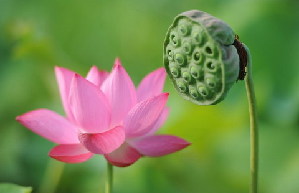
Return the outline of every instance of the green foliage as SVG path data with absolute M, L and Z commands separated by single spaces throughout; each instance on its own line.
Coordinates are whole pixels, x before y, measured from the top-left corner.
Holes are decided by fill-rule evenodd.
M 31 187 L 25 187 L 14 184 L 6 183 L 0 183 L 0 193 L 31 193 L 32 189 Z
M 298 55 L 299 45 L 299 4 L 297 0 L 207 0 L 188 0 L 184 1 L 170 0 L 143 1 L 137 0 L 118 0 L 112 1 L 90 0 L 85 1 L 73 0 L 58 1 L 32 0 L 0 0 L 0 156 L 0 181 L 29 184 L 37 191 L 42 181 L 48 161 L 48 152 L 54 145 L 23 127 L 14 121 L 16 116 L 37 108 L 47 108 L 63 113 L 55 80 L 53 66 L 57 65 L 69 68 L 81 74 L 86 73 L 91 65 L 97 65 L 100 69 L 110 70 L 115 57 L 119 57 L 136 84 L 147 73 L 163 65 L 163 50 L 162 45 L 168 26 L 176 15 L 187 10 L 196 9 L 203 10 L 228 23 L 240 37 L 240 40 L 250 47 L 258 105 L 258 113 L 260 122 L 261 156 L 261 193 L 298 193 L 299 165 L 299 94 L 298 83 L 299 59 Z M 184 100 L 179 96 L 168 79 L 165 89 L 169 94 L 170 117 L 160 132 L 178 135 L 185 138 L 193 143 L 190 147 L 178 153 L 155 159 L 145 158 L 128 168 L 119 168 L 115 170 L 115 193 L 130 193 L 134 192 L 151 193 L 180 193 L 184 192 L 193 193 L 234 193 L 247 192 L 248 188 L 249 123 L 245 91 L 243 82 L 239 81 L 231 88 L 225 101 L 216 106 L 198 106 Z M 94 193 L 104 189 L 105 163 L 98 155 L 83 164 L 67 165 L 57 189 L 56 193 Z

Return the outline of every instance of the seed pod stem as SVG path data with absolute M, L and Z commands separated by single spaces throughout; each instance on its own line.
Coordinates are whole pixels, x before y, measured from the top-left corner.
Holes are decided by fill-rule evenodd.
M 253 81 L 252 74 L 252 69 L 251 58 L 249 53 L 249 49 L 243 44 L 248 54 L 247 73 L 246 78 L 245 76 L 245 81 L 247 96 L 249 108 L 250 124 L 250 160 L 251 182 L 251 186 L 250 193 L 257 193 L 258 191 L 258 168 L 259 150 L 258 145 L 259 147 L 258 140 L 258 128 L 256 104 L 255 94 Z

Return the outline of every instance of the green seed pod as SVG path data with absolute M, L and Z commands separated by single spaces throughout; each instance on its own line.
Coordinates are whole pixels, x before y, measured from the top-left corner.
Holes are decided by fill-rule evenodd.
M 249 108 L 250 122 L 250 165 L 251 181 L 250 192 L 254 193 L 258 193 L 258 129 L 255 94 L 253 84 L 251 58 L 249 51 L 246 45 L 239 41 L 238 37 L 228 25 L 222 21 L 202 11 L 193 10 L 181 14 L 177 16 L 167 32 L 163 51 L 165 68 L 176 89 L 185 99 L 189 100 L 198 105 L 210 105 L 215 104 L 223 100 L 231 86 L 238 80 L 245 80 Z
M 183 13 L 177 16 L 167 32 L 164 44 L 164 64 L 167 72 L 175 87 L 184 98 L 193 102 L 199 105 L 208 105 L 215 104 L 223 100 L 231 86 L 238 80 L 239 70 L 239 56 L 237 50 L 234 45 L 235 35 L 232 29 L 224 22 L 202 11 L 192 10 Z

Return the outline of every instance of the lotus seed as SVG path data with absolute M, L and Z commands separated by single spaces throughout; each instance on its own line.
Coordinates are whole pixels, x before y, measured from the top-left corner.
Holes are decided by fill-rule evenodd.
M 200 59 L 200 53 L 198 52 L 197 51 L 194 55 L 194 59 L 197 61 L 201 60 Z
M 193 66 L 190 68 L 190 72 L 193 78 L 197 79 L 200 78 L 200 67 L 198 66 Z
M 200 96 L 199 95 L 196 89 L 192 87 L 192 88 L 189 89 L 189 92 L 191 96 L 195 99 L 196 99 Z
M 198 78 L 199 77 L 199 73 L 195 67 L 192 67 L 191 70 L 191 74 L 194 78 Z
M 216 86 L 216 80 L 215 82 L 214 78 L 208 78 L 207 77 L 206 82 L 208 86 L 208 87 L 213 88 L 217 87 Z
M 192 47 L 190 43 L 186 42 L 184 43 L 183 44 L 183 49 L 186 54 L 190 54 L 192 50 Z
M 171 69 L 170 67 L 170 71 L 173 76 L 177 78 L 178 76 L 179 78 L 179 72 L 177 68 L 176 67 L 172 67 Z
M 205 69 L 209 72 L 216 72 L 217 70 L 217 62 L 212 60 L 207 60 L 205 64 Z
M 177 84 L 178 87 L 181 92 L 185 93 L 187 91 L 187 87 L 186 86 L 183 82 L 179 81 Z
M 187 72 L 183 72 L 182 75 L 183 79 L 188 83 L 190 83 L 192 79 L 190 74 Z
M 195 64 L 199 64 L 203 61 L 203 57 L 202 53 L 201 53 L 199 48 L 196 48 L 193 53 L 192 57 Z
M 178 53 L 176 54 L 175 55 L 175 59 L 177 63 L 177 64 L 181 65 L 181 66 L 185 64 L 185 62 L 184 55 Z
M 208 95 L 208 91 L 206 87 L 204 86 L 199 86 L 198 89 L 199 94 L 204 97 L 206 97 Z
M 172 34 L 170 36 L 170 40 L 174 46 L 179 46 L 180 42 L 180 40 L 177 35 L 176 32 L 172 32 Z
M 183 36 L 187 36 L 189 34 L 190 30 L 190 25 L 187 24 L 189 23 L 183 22 L 185 23 L 181 22 L 181 25 L 180 23 L 178 29 L 181 35 Z
M 169 49 L 168 51 L 167 49 L 167 53 L 168 59 L 169 61 L 173 61 L 173 52 Z
M 192 38 L 195 44 L 202 45 L 204 42 L 204 37 L 202 31 L 198 32 L 193 32 L 192 34 Z

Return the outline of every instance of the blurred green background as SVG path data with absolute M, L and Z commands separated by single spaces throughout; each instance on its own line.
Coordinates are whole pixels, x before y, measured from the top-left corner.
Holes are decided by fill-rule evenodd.
M 150 1 L 138 0 L 116 0 L 112 1 L 90 0 L 83 1 L 77 0 L 0 0 L 0 182 L 11 182 L 26 186 L 32 186 L 37 193 L 49 164 L 58 165 L 48 157 L 47 153 L 54 144 L 29 131 L 15 121 L 16 116 L 37 108 L 48 108 L 63 113 L 53 69 L 55 65 L 66 67 L 85 75 L 92 64 L 106 70 L 111 70 L 114 59 L 118 56 L 136 84 L 149 72 L 162 66 L 162 48 L 164 36 L 174 17 L 181 12 L 192 9 L 203 10 L 227 22 L 250 48 L 253 58 L 253 71 L 257 97 L 260 126 L 260 188 L 262 193 L 299 193 L 299 75 L 299 0 L 154 0 Z M 115 169 L 115 193 L 239 193 L 248 192 L 249 174 L 249 121 L 244 83 L 240 81 L 232 88 L 225 101 L 215 106 L 197 106 L 179 97 L 172 87 L 171 82 L 167 80 L 165 90 L 171 93 L 168 105 L 171 109 L 170 117 L 160 132 L 178 135 L 192 142 L 192 146 L 180 152 L 159 158 L 143 158 L 131 167 Z M 67 164 L 57 188 L 57 193 L 87 193 L 104 192 L 105 163 L 101 156 L 96 156 L 87 162 L 79 164 Z

